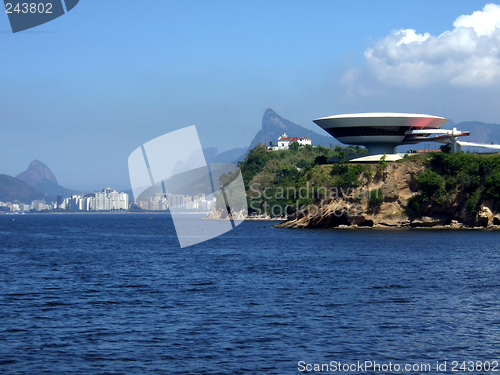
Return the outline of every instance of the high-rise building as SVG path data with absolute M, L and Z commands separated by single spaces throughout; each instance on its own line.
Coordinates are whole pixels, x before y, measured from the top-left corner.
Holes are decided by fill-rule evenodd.
M 127 210 L 129 205 L 129 199 L 128 194 L 124 193 L 120 193 L 113 189 L 109 188 L 105 188 L 102 192 L 95 193 L 95 210 L 99 211 L 102 210 L 121 210 L 119 209 Z

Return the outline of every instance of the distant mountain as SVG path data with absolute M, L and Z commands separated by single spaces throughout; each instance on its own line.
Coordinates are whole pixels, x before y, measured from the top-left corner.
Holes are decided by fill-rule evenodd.
M 246 146 L 245 148 L 236 148 L 228 150 L 216 155 L 214 159 L 215 164 L 216 163 L 230 163 L 235 164 L 239 161 L 244 159 L 244 155 L 247 150 Z
M 250 149 L 254 148 L 257 144 L 262 143 L 267 146 L 271 140 L 276 145 L 279 137 L 285 133 L 290 137 L 298 137 L 302 136 L 309 137 L 314 146 L 320 145 L 327 146 L 331 144 L 338 144 L 339 142 L 322 130 L 321 130 L 325 135 L 319 134 L 311 130 L 305 128 L 279 116 L 272 109 L 268 108 L 263 115 L 262 124 L 262 128 L 256 135 L 250 144 L 249 150 Z
M 57 180 L 55 176 L 45 164 L 37 160 L 33 160 L 30 164 L 27 170 L 19 174 L 16 178 L 20 180 L 33 187 L 36 187 L 37 182 L 42 182 L 48 180 L 56 184 L 57 184 Z
M 55 200 L 57 195 L 61 195 L 65 198 L 69 197 L 77 192 L 73 190 L 67 189 L 59 185 L 55 176 L 45 164 L 37 160 L 33 160 L 30 164 L 27 170 L 15 177 L 33 188 L 45 194 L 47 200 Z
M 253 148 L 260 143 L 268 145 L 271 140 L 276 146 L 278 137 L 285 133 L 291 137 L 305 136 L 311 138 L 312 144 L 326 146 L 340 144 L 337 140 L 318 127 L 318 130 L 326 134 L 324 135 L 319 134 L 311 130 L 305 128 L 279 116 L 272 109 L 268 108 L 265 112 L 262 119 L 262 127 L 251 142 L 249 148 L 236 148 L 217 154 L 217 150 L 215 147 L 203 149 L 207 163 L 230 163 L 235 164 L 239 161 L 243 160 L 247 151 Z M 471 142 L 500 144 L 500 124 L 489 124 L 480 122 L 468 121 L 457 124 L 451 120 L 442 127 L 447 130 L 455 127 L 459 130 L 464 131 L 470 131 L 471 135 L 461 139 Z M 423 148 L 425 144 L 421 144 L 417 148 L 416 145 L 398 146 L 398 152 L 407 151 L 411 149 Z M 434 147 L 439 147 L 440 143 L 427 142 Z
M 1 174 L 0 177 L 0 201 L 5 202 L 13 202 L 17 201 L 26 204 L 30 204 L 34 200 L 40 200 L 46 198 L 45 194 L 33 188 L 24 182 L 16 178 L 7 175 Z
M 267 146 L 271 140 L 276 145 L 279 137 L 285 133 L 291 137 L 297 137 L 304 136 L 309 137 L 315 146 L 319 145 L 328 146 L 331 144 L 338 144 L 339 142 L 329 135 L 322 135 L 294 123 L 276 114 L 273 110 L 269 108 L 264 113 L 262 121 L 262 126 L 248 147 L 231 149 L 218 154 L 217 148 L 213 147 L 203 149 L 206 161 L 209 163 L 227 163 L 236 164 L 240 161 L 244 160 L 246 152 L 254 147 L 258 144 L 262 143 Z M 327 133 L 318 128 L 321 132 Z
M 468 121 L 459 123 L 455 126 L 458 130 L 465 131 L 470 131 L 470 136 L 461 138 L 465 141 L 472 142 L 485 143 L 489 143 L 493 142 L 496 144 L 500 144 L 500 124 L 486 123 L 479 122 L 475 121 Z M 445 128 L 449 129 L 449 126 L 445 126 Z
M 213 163 L 217 154 L 217 147 L 210 147 L 208 148 L 202 148 L 204 156 L 207 163 Z
M 236 148 L 232 149 L 219 153 L 217 151 L 217 147 L 211 147 L 207 148 L 203 148 L 203 152 L 207 163 L 229 163 L 236 164 L 239 160 L 243 160 L 243 156 L 247 150 L 247 148 Z
M 500 124 L 490 123 L 486 123 L 475 121 L 466 121 L 457 124 L 450 120 L 443 127 L 443 129 L 451 130 L 451 129 L 456 128 L 461 131 L 469 131 L 471 136 L 460 137 L 460 140 L 467 142 L 473 142 L 491 144 L 492 142 L 495 144 L 500 144 Z M 428 142 L 415 145 L 398 146 L 398 152 L 403 152 L 412 149 L 425 149 L 426 145 L 431 149 L 435 148 L 438 149 L 441 145 L 440 143 Z M 461 150 L 466 151 L 476 150 L 478 152 L 492 152 L 484 148 L 464 146 Z

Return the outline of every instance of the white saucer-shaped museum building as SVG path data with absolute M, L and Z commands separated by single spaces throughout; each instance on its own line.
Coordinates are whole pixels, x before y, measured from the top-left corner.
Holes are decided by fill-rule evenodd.
M 451 130 L 440 129 L 449 119 L 436 116 L 421 114 L 391 113 L 361 113 L 330 116 L 312 120 L 340 142 L 345 144 L 365 146 L 368 150 L 368 156 L 351 159 L 350 162 L 370 162 L 379 160 L 385 154 L 387 162 L 403 158 L 404 154 L 396 154 L 396 147 L 400 145 L 416 144 L 423 142 L 436 142 L 444 144 L 451 144 L 453 152 L 461 151 L 462 146 L 478 147 L 491 150 L 488 152 L 496 152 L 500 151 L 500 145 L 486 143 L 464 142 L 457 138 L 470 135 L 469 131 L 460 131 L 455 128 Z
M 314 120 L 314 122 L 334 137 L 341 143 L 353 145 L 361 145 L 367 147 L 369 155 L 384 154 L 395 154 L 395 149 L 398 145 L 413 144 L 429 140 L 428 137 L 433 134 L 442 133 L 439 129 L 449 120 L 445 118 L 430 115 L 416 114 L 393 113 L 362 113 L 358 114 L 348 114 L 325 117 Z

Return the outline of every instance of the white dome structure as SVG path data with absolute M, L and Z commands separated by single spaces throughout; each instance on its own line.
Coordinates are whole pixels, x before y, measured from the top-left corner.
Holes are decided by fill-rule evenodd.
M 340 142 L 346 144 L 361 145 L 367 147 L 370 155 L 385 154 L 395 154 L 395 148 L 399 145 L 419 143 L 425 141 L 436 141 L 435 137 L 429 139 L 429 135 L 441 134 L 449 132 L 449 131 L 439 129 L 449 120 L 442 117 L 420 114 L 392 113 L 362 113 L 358 114 L 347 114 L 330 116 L 317 119 L 312 122 L 314 122 L 334 137 Z M 458 134 L 456 135 L 469 135 L 468 134 Z

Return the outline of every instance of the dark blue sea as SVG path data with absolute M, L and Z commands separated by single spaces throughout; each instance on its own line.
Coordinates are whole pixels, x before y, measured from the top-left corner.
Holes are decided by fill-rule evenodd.
M 246 222 L 220 237 L 191 247 L 180 249 L 170 215 L 120 214 L 0 215 L 0 374 L 273 374 L 334 373 L 332 362 L 349 365 L 367 361 L 383 364 L 431 364 L 431 373 L 452 373 L 452 362 L 490 363 L 490 372 L 467 364 L 464 373 L 495 373 L 494 361 L 500 361 L 500 232 L 470 231 L 293 230 L 272 228 L 272 222 Z M 392 372 L 352 367 L 347 372 L 351 374 Z M 322 365 L 323 372 L 311 371 L 314 364 Z M 436 372 L 436 364 L 445 362 L 447 367 Z M 428 373 L 413 369 L 404 373 Z

